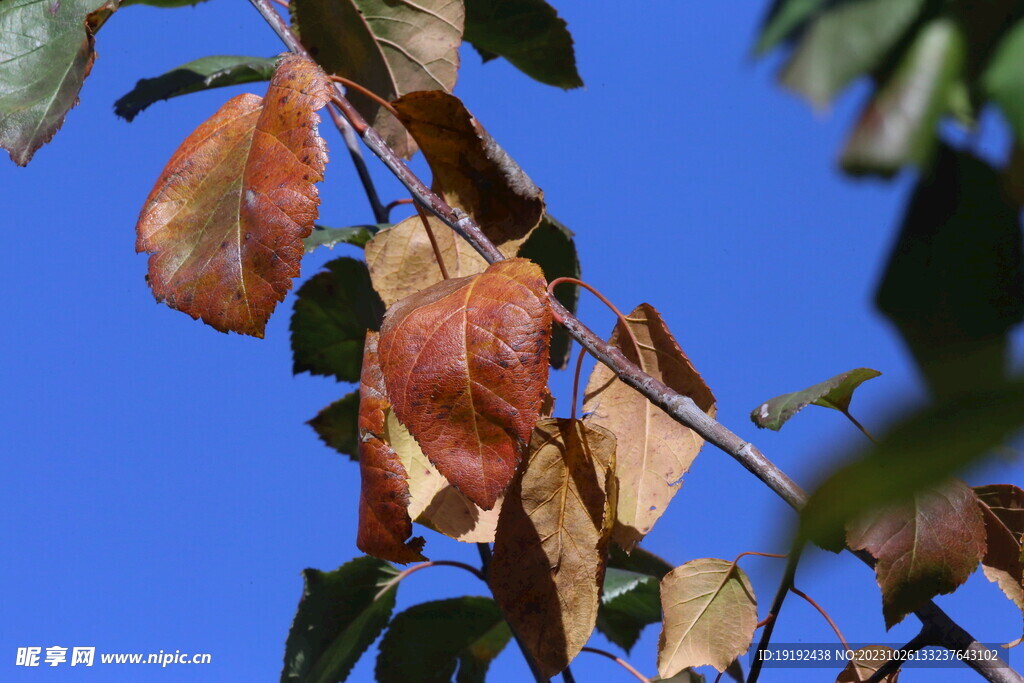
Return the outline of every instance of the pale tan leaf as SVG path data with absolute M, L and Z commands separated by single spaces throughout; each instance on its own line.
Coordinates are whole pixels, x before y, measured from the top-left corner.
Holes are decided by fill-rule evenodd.
M 608 529 L 614 488 L 615 436 L 603 428 L 588 426 L 577 420 L 547 419 L 538 423 L 531 439 L 529 457 L 507 493 L 498 524 L 490 573 L 492 590 L 511 626 L 515 629 L 547 677 L 562 671 L 588 641 L 595 624 L 607 555 Z
M 723 672 L 749 648 L 757 622 L 756 600 L 749 580 L 744 572 L 732 562 L 719 559 L 696 559 L 676 568 L 661 580 L 661 598 L 664 621 L 659 643 L 658 664 L 659 675 L 666 679 L 688 667 L 710 665 Z
M 427 234 L 420 218 L 417 214 L 377 233 L 364 248 L 373 286 L 387 307 L 404 298 L 439 282 L 443 279 Z M 487 267 L 487 263 L 468 243 L 442 222 L 431 216 L 429 221 L 450 278 L 463 277 L 480 273 Z
M 618 443 L 617 454 L 618 500 L 613 540 L 628 551 L 649 532 L 681 485 L 680 479 L 689 468 L 703 444 L 703 439 L 690 429 L 680 424 L 632 388 L 617 379 L 613 371 L 599 362 L 591 375 L 585 391 L 584 411 L 592 414 L 587 421 L 615 432 Z M 712 418 L 716 411 L 715 398 L 681 349 L 656 310 L 648 304 L 641 304 L 626 318 L 641 348 L 637 349 L 621 324 L 617 324 L 610 341 L 646 372 L 691 399 Z

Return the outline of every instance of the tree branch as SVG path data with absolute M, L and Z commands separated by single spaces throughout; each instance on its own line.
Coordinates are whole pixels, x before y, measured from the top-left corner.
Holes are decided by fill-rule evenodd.
M 708 442 L 730 455 L 793 508 L 799 511 L 806 503 L 807 495 L 800 487 L 755 447 L 703 412 L 689 397 L 682 395 L 644 372 L 629 360 L 616 348 L 606 343 L 552 297 L 550 303 L 554 319 L 565 328 L 572 337 L 616 374 L 619 379 L 636 390 L 676 420 L 696 432 Z M 491 264 L 506 257 L 486 236 L 471 217 L 450 205 L 426 186 L 351 105 L 344 96 L 344 89 L 335 84 L 339 95 L 336 102 L 352 129 L 408 190 L 414 199 L 462 237 Z M 927 624 L 936 627 L 943 638 L 939 644 L 951 650 L 986 649 L 931 601 L 915 614 Z M 267 0 L 249 0 L 291 51 L 312 59 L 293 32 Z M 1024 683 L 1024 679 L 1001 660 L 971 660 L 966 662 L 991 683 Z

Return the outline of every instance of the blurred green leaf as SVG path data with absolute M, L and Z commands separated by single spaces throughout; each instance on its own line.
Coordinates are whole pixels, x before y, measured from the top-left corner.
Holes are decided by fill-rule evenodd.
M 784 41 L 790 40 L 797 32 L 804 28 L 817 12 L 826 5 L 827 0 L 775 0 L 771 9 L 763 22 L 758 40 L 754 49 L 755 55 L 764 55 Z
M 549 215 L 545 213 L 542 220 L 519 250 L 518 256 L 532 260 L 542 268 L 545 277 L 549 282 L 559 277 L 580 278 L 580 263 L 573 238 L 574 233 Z M 556 325 L 553 331 L 550 349 L 550 363 L 556 369 L 564 369 L 570 360 L 573 340 L 562 326 Z M 579 296 L 579 286 L 572 284 L 564 283 L 556 287 L 556 299 L 571 312 L 576 313 Z
M 266 58 L 242 56 L 209 56 L 186 63 L 160 76 L 139 80 L 134 88 L 114 103 L 115 114 L 130 121 L 139 113 L 155 102 L 178 96 L 210 89 L 253 82 L 269 80 L 276 67 L 277 58 Z
M 1004 194 L 999 173 L 984 161 L 940 145 L 933 168 L 921 177 L 909 202 L 898 238 L 877 293 L 877 307 L 898 327 L 934 393 L 940 396 L 997 385 L 1005 377 L 1007 333 L 1024 318 L 1024 254 L 1018 209 Z
M 454 675 L 457 683 L 483 683 L 489 665 L 511 639 L 511 633 L 496 602 L 490 598 L 476 597 L 463 597 L 418 604 L 394 617 L 381 643 L 376 668 L 377 683 L 449 683 Z
M 309 237 L 303 240 L 304 248 L 306 253 L 311 253 L 319 247 L 326 247 L 331 249 L 338 244 L 350 244 L 362 248 L 380 230 L 391 227 L 391 224 L 377 224 L 375 225 L 363 225 L 340 228 L 332 228 L 316 225 Z
M 473 44 L 485 62 L 497 56 L 503 57 L 528 76 L 542 83 L 567 89 L 581 87 L 583 83 L 577 71 L 572 37 L 564 20 L 559 17 L 556 10 L 544 0 L 466 0 L 465 40 Z
M 1024 68 L 1024 20 L 1019 20 L 1002 39 L 982 76 L 982 86 L 987 96 L 999 106 L 1011 128 L 1017 140 L 1024 140 Z
M 805 536 L 823 547 L 838 551 L 845 546 L 845 524 L 883 506 L 904 504 L 918 492 L 943 482 L 972 463 L 984 457 L 1024 427 L 1024 382 L 1017 380 L 993 388 L 954 395 L 914 414 L 896 424 L 871 448 L 858 453 L 829 477 L 814 491 L 801 515 L 801 528 Z
M 383 304 L 372 287 L 367 266 L 361 261 L 342 256 L 326 264 L 327 271 L 319 273 L 306 282 L 298 291 L 290 326 L 294 374 L 306 371 L 316 375 L 335 376 L 339 381 L 355 382 L 359 380 L 362 362 L 363 346 L 367 330 L 379 330 L 384 310 Z
M 858 368 L 835 376 L 825 381 L 801 391 L 781 395 L 771 399 L 754 410 L 750 416 L 752 420 L 758 427 L 771 429 L 777 431 L 792 417 L 801 410 L 811 404 L 831 408 L 847 414 L 854 391 L 864 382 L 881 375 L 879 371 L 867 368 Z
M 833 4 L 818 15 L 803 34 L 792 55 L 780 74 L 780 81 L 787 87 L 805 96 L 816 106 L 826 106 L 835 95 L 856 78 L 876 68 L 919 16 L 925 5 L 925 0 L 845 0 Z
M 909 164 L 923 165 L 929 158 L 937 142 L 937 123 L 950 104 L 951 92 L 963 72 L 966 46 L 962 32 L 955 22 L 946 17 L 932 21 L 920 30 L 894 71 L 876 91 L 864 109 L 847 142 L 840 161 L 842 168 L 850 174 L 877 174 L 890 177 Z
M 302 597 L 286 643 L 285 662 L 281 677 L 282 683 L 332 683 L 345 680 L 358 659 L 385 627 L 394 607 L 397 590 L 397 583 L 378 597 L 378 592 L 399 573 L 389 564 L 372 557 L 364 556 L 351 561 L 330 573 L 307 568 L 303 573 L 305 583 Z
M 598 630 L 614 643 L 629 652 L 638 639 L 645 625 L 661 622 L 661 609 L 659 579 L 651 575 L 613 568 L 607 568 L 605 576 L 602 595 L 596 625 Z
M 325 444 L 346 455 L 353 461 L 358 461 L 359 457 L 358 448 L 358 425 L 359 391 L 354 391 L 326 407 L 315 417 L 307 422 Z

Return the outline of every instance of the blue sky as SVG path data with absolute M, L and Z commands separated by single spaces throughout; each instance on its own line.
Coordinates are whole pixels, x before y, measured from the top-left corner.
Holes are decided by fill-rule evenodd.
M 282 48 L 248 3 L 217 0 L 193 9 L 124 8 L 97 35 L 98 61 L 63 129 L 24 170 L 3 159 L 0 174 L 8 246 L 0 254 L 2 413 L 0 612 L 0 678 L 11 680 L 187 681 L 276 679 L 305 566 L 330 570 L 353 557 L 358 468 L 321 444 L 304 422 L 351 388 L 323 378 L 292 376 L 287 328 L 294 297 L 279 306 L 263 340 L 224 335 L 154 302 L 143 280 L 147 259 L 134 253 L 134 223 L 161 168 L 183 138 L 234 93 L 263 87 L 213 91 L 154 105 L 130 124 L 114 117 L 111 104 L 137 81 L 206 54 L 277 54 Z M 876 432 L 923 399 L 922 386 L 896 336 L 870 304 L 911 177 L 889 183 L 848 181 L 835 170 L 835 157 L 865 90 L 856 86 L 829 111 L 816 113 L 772 83 L 771 63 L 753 64 L 748 50 L 765 3 L 599 2 L 557 1 L 574 35 L 585 88 L 567 93 L 534 83 L 503 62 L 485 65 L 467 48 L 456 93 L 546 193 L 550 212 L 576 232 L 585 278 L 625 310 L 645 300 L 657 307 L 719 399 L 719 418 L 807 487 L 862 437 L 839 414 L 811 407 L 778 434 L 756 430 L 747 415 L 761 401 L 863 365 L 885 373 L 859 390 L 852 412 Z M 645 546 L 676 564 L 700 557 L 732 558 L 743 551 L 783 552 L 792 512 L 728 456 L 706 447 Z M 903 643 L 917 632 L 913 617 L 885 634 L 878 589 L 869 570 L 851 557 L 810 553 L 796 582 L 831 612 L 850 641 Z M 13 666 L 17 646 L 92 645 L 105 652 L 209 651 L 214 663 L 204 667 L 104 667 L 27 671 Z M 1003 643 L 1020 635 L 1020 614 L 979 571 L 958 594 L 937 601 L 980 640 Z M 321 223 L 337 226 L 372 221 L 337 132 L 323 125 L 332 158 L 322 190 Z M 485 591 L 455 570 L 440 568 L 417 573 L 399 591 L 399 610 L 424 600 Z M 834 642 L 828 626 L 804 603 L 791 598 L 779 619 L 775 642 Z M 745 558 L 764 615 L 783 567 L 777 559 Z M 605 659 L 584 654 L 572 665 L 578 681 L 632 681 Z M 429 557 L 476 562 L 476 550 L 427 531 Z M 995 463 L 968 474 L 972 484 L 1022 482 L 1020 464 Z M 494 663 L 492 681 L 521 681 L 527 673 L 515 648 L 508 648 Z M 658 629 L 651 626 L 629 659 L 653 676 Z M 613 319 L 598 303 L 584 295 L 580 317 L 607 335 Z M 370 163 L 385 201 L 404 194 L 381 165 Z M 571 377 L 561 372 L 552 377 L 560 414 L 568 414 Z M 823 671 L 767 673 L 762 680 L 824 680 Z M 303 280 L 347 249 L 307 256 Z M 985 147 L 1000 150 L 1001 123 L 987 121 Z M 372 681 L 372 650 L 350 680 Z M 935 680 L 929 672 L 907 671 L 901 682 Z M 972 673 L 944 670 L 942 680 L 977 680 Z

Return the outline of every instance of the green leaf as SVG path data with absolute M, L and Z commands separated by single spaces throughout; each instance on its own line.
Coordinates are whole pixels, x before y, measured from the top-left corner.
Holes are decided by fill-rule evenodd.
M 139 113 L 155 102 L 178 96 L 210 89 L 259 81 L 268 81 L 276 68 L 277 59 L 243 56 L 210 56 L 186 63 L 158 77 L 139 80 L 134 88 L 114 103 L 115 114 L 130 121 Z
M 573 237 L 574 233 L 549 215 L 545 213 L 540 224 L 533 231 L 518 252 L 518 256 L 532 260 L 540 266 L 549 282 L 559 277 L 580 278 L 580 264 Z M 572 338 L 564 328 L 556 326 L 553 332 L 550 350 L 550 363 L 556 369 L 562 369 L 566 367 L 570 359 L 572 347 Z M 565 283 L 558 286 L 555 293 L 557 300 L 571 312 L 576 313 L 579 296 L 579 288 L 576 284 Z
M 1024 382 L 1018 380 L 993 388 L 955 395 L 917 412 L 894 426 L 873 447 L 845 459 L 848 463 L 829 476 L 813 493 L 801 516 L 802 534 L 823 547 L 838 551 L 844 547 L 845 524 L 883 506 L 900 504 L 909 500 L 918 492 L 944 481 L 972 463 L 984 457 L 1024 427 Z
M 923 165 L 929 158 L 937 142 L 936 126 L 942 114 L 947 110 L 954 86 L 959 83 L 965 62 L 966 48 L 965 39 L 958 25 L 949 18 L 939 18 L 929 23 L 918 32 L 911 46 L 887 81 L 876 91 L 862 113 L 847 142 L 840 161 L 842 168 L 850 174 L 878 174 L 890 178 L 908 164 Z
M 939 397 L 996 385 L 1005 378 L 1007 333 L 1024 318 L 1024 253 L 1021 242 L 1021 226 L 1017 208 L 1003 192 L 1000 174 L 983 160 L 944 146 L 939 147 L 933 169 L 919 180 L 906 209 L 901 229 L 877 294 L 877 308 L 895 324 L 909 346 L 932 391 Z
M 450 92 L 456 81 L 464 19 L 463 3 L 450 0 L 418 0 L 414 2 L 395 2 L 391 0 L 293 0 L 291 7 L 302 41 L 325 70 L 352 80 L 390 102 L 412 91 L 435 90 Z M 409 158 L 416 149 L 415 144 L 398 121 L 373 101 L 352 89 L 347 95 L 357 110 L 376 128 L 399 155 Z
M 640 547 L 636 547 L 628 554 L 617 546 L 613 545 L 610 552 L 608 567 L 654 576 L 660 580 L 669 572 L 674 568 L 670 563 L 658 556 Z
M 377 224 L 375 225 L 362 225 L 340 228 L 332 228 L 316 225 L 309 237 L 305 238 L 303 242 L 306 253 L 311 253 L 319 247 L 325 247 L 332 249 L 338 244 L 349 244 L 363 248 L 378 231 L 390 227 L 390 224 Z
M 986 95 L 999 106 L 1012 129 L 1017 140 L 1024 140 L 1024 73 L 1021 69 L 1021 65 L 1024 61 L 1024 18 L 1015 24 L 1006 34 L 999 43 L 981 78 L 981 84 Z
M 650 575 L 610 567 L 606 572 L 603 587 L 603 591 L 597 619 L 597 629 L 611 641 L 629 652 L 638 639 L 645 625 L 659 622 L 661 618 L 659 579 Z
M 564 20 L 559 17 L 556 10 L 544 0 L 466 0 L 465 39 L 475 46 L 485 61 L 494 56 L 502 56 L 528 76 L 542 83 L 567 89 L 580 87 L 584 84 L 577 71 L 572 37 Z
M 61 126 L 68 111 L 77 104 L 79 92 L 95 60 L 94 34 L 118 7 L 117 0 L 3 0 L 0 4 L 0 44 L 2 51 L 0 62 L 0 147 L 9 150 L 12 161 L 24 167 L 39 148 L 50 140 Z
M 325 408 L 315 417 L 308 422 L 324 443 L 341 453 L 349 456 L 352 461 L 358 461 L 358 425 L 359 391 L 354 391 Z
M 359 658 L 385 627 L 394 607 L 397 590 L 397 583 L 378 596 L 384 585 L 399 573 L 389 564 L 372 557 L 364 556 L 351 561 L 331 573 L 307 568 L 303 573 L 305 582 L 303 594 L 286 643 L 282 683 L 332 683 L 344 681 Z
M 379 330 L 384 310 L 383 305 L 372 287 L 365 263 L 343 256 L 326 264 L 328 270 L 315 275 L 299 289 L 290 326 L 294 374 L 306 371 L 316 375 L 334 376 L 341 381 L 355 382 L 359 380 L 366 330 Z
M 799 31 L 804 28 L 817 12 L 826 4 L 826 0 L 775 0 L 774 4 L 763 22 L 759 38 L 754 50 L 755 55 L 764 55 L 783 42 L 789 40 Z
M 777 431 L 796 413 L 811 404 L 834 409 L 847 414 L 854 391 L 864 382 L 881 375 L 878 371 L 867 368 L 858 368 L 835 376 L 825 381 L 803 390 L 778 396 L 761 405 L 751 413 L 751 419 L 758 427 L 771 429 Z
M 780 75 L 780 81 L 787 87 L 806 96 L 815 106 L 823 106 L 855 78 L 876 68 L 919 16 L 925 4 L 925 0 L 858 0 L 838 3 L 818 16 L 806 31 Z
M 380 683 L 449 683 L 458 669 L 455 679 L 458 683 L 483 683 L 489 664 L 503 649 L 512 636 L 496 602 L 490 598 L 476 597 L 462 597 L 418 604 L 395 616 L 382 640 L 376 666 L 376 680 Z

